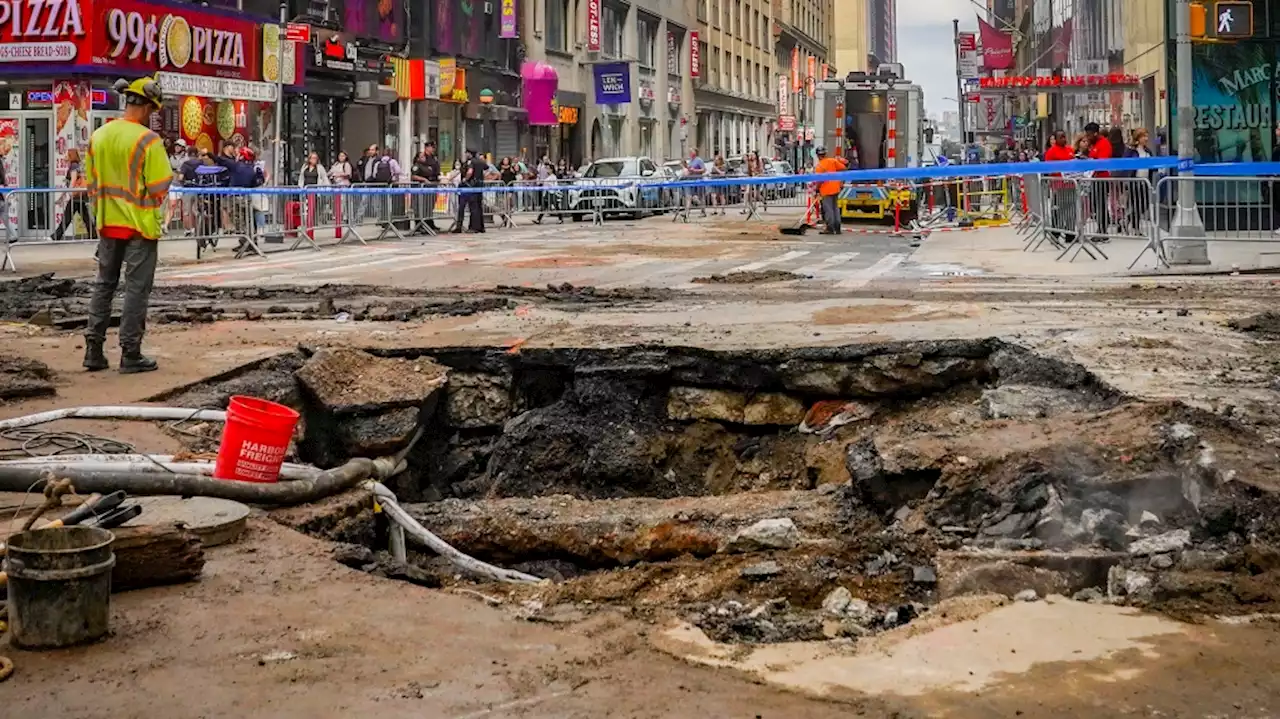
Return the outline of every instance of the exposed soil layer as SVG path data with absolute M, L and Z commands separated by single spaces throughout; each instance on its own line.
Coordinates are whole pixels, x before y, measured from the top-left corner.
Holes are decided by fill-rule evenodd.
M 430 316 L 468 316 L 485 312 L 514 310 L 522 302 L 546 302 L 563 309 L 606 306 L 666 299 L 674 294 L 668 290 L 647 288 L 631 289 L 600 289 L 593 287 L 576 287 L 567 283 L 539 288 L 499 286 L 492 290 L 461 293 L 445 291 L 429 293 L 401 288 L 360 285 L 282 286 L 227 288 L 198 285 L 160 285 L 153 290 L 149 316 L 155 323 L 200 323 L 221 320 L 308 320 L 341 318 L 353 321 L 402 322 Z M 0 282 L 0 320 L 30 322 L 66 330 L 85 327 L 92 282 L 55 278 L 50 274 L 20 279 Z
M 554 585 L 517 591 L 539 607 L 585 600 L 641 606 L 655 617 L 675 613 L 723 640 L 774 642 L 827 636 L 856 637 L 911 622 L 942 598 L 973 593 L 1061 593 L 1158 609 L 1180 617 L 1280 611 L 1280 568 L 1277 564 L 1280 459 L 1254 427 L 1173 402 L 1143 402 L 1124 396 L 1079 366 L 1041 356 L 997 339 L 728 352 L 660 346 L 607 349 L 406 349 L 371 351 L 373 356 L 439 364 L 448 375 L 438 404 L 434 387 L 400 388 L 344 420 L 342 399 L 299 398 L 297 373 L 324 355 L 307 348 L 156 397 L 172 404 L 203 404 L 226 397 L 228 385 L 253 394 L 252 382 L 304 412 L 301 459 L 328 466 L 354 454 L 404 447 L 418 420 L 425 423 L 425 437 L 409 455 L 410 469 L 391 485 L 419 519 L 466 553 L 558 580 Z M 315 516 L 290 525 L 375 548 L 380 542 L 363 505 L 338 503 L 334 521 Z M 456 570 L 430 557 L 417 557 L 417 582 L 457 583 Z M 338 433 L 339 441 L 310 437 L 317 426 Z M 346 368 L 354 383 L 370 357 Z M 386 564 L 370 558 L 365 565 L 387 574 Z
M 802 275 L 786 271 L 774 270 L 752 271 L 734 272 L 723 275 L 714 275 L 694 278 L 692 282 L 700 284 L 720 284 L 735 285 L 758 284 L 810 279 L 809 275 Z
M 1228 323 L 1231 328 L 1239 331 L 1254 335 L 1262 339 L 1273 340 L 1280 339 L 1280 313 L 1269 311 L 1239 319 L 1233 320 Z
M 0 401 L 36 397 L 53 396 L 56 392 L 56 375 L 47 365 L 38 361 L 6 354 L 0 354 Z

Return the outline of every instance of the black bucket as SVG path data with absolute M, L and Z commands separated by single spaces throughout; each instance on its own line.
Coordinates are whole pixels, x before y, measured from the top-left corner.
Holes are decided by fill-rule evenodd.
M 108 632 L 111 583 L 111 571 L 116 561 L 110 545 L 115 539 L 111 532 L 98 528 L 73 526 L 28 531 L 11 536 L 8 540 L 7 572 L 10 642 L 19 648 L 36 649 L 65 647 L 101 639 Z

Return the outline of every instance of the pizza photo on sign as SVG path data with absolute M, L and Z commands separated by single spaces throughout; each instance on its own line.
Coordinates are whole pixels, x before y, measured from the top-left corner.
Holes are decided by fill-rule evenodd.
M 180 121 L 183 136 L 189 141 L 195 141 L 200 134 L 204 125 L 203 118 L 203 107 L 201 101 L 198 97 L 188 97 L 182 102 Z

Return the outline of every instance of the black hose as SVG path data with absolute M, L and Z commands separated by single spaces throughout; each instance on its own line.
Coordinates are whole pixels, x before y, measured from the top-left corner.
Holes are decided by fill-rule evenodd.
M 294 505 L 317 501 L 350 488 L 368 479 L 385 479 L 397 473 L 402 465 L 393 459 L 373 460 L 357 457 L 338 467 L 323 471 L 314 478 L 273 483 L 260 483 L 215 479 L 202 475 L 133 472 L 127 471 L 88 471 L 67 467 L 59 469 L 58 478 L 68 478 L 79 493 L 124 491 L 131 495 L 168 495 L 213 497 L 251 504 L 276 505 Z M 42 468 L 38 466 L 0 466 L 0 491 L 25 492 L 41 481 Z

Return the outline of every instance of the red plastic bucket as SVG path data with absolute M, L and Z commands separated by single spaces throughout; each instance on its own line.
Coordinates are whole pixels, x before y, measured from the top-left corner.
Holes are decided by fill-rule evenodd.
M 276 482 L 300 415 L 291 408 L 269 401 L 247 396 L 233 396 L 229 404 L 222 438 L 214 471 L 214 478 L 265 483 Z

